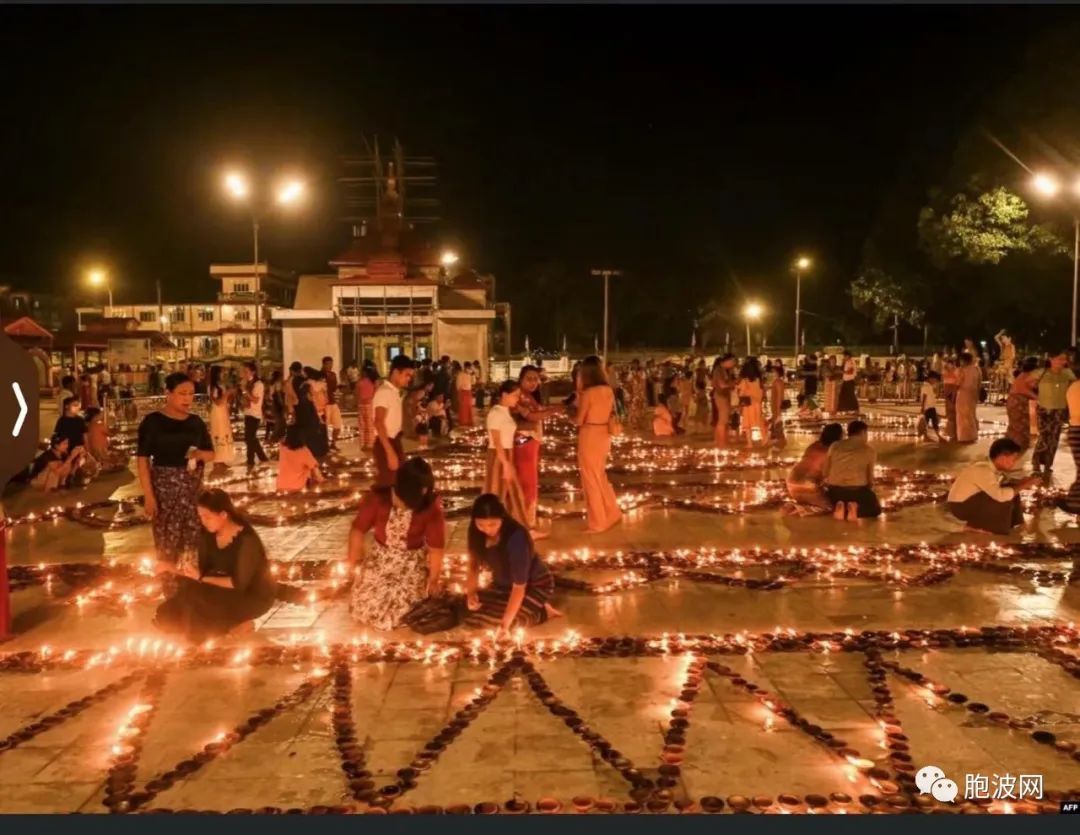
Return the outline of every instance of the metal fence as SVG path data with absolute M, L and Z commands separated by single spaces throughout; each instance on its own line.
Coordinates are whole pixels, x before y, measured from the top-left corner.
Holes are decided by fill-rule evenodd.
M 165 395 L 107 399 L 105 406 L 105 417 L 107 424 L 112 431 L 127 432 L 135 431 L 142 418 L 165 407 Z M 210 400 L 207 395 L 195 395 L 191 412 L 207 421 L 209 417 Z

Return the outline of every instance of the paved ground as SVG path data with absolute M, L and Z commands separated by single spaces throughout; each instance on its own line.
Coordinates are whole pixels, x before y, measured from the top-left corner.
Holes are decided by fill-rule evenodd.
M 1046 791 L 1080 787 L 1080 761 L 1030 738 L 1032 730 L 1050 731 L 1059 742 L 1080 742 L 1080 685 L 1063 667 L 1032 651 L 1036 646 L 887 649 L 881 654 L 1030 727 L 1017 727 L 949 702 L 891 671 L 886 675 L 891 708 L 882 713 L 867 675 L 873 653 L 786 651 L 714 656 L 742 679 L 705 669 L 695 695 L 686 698 L 687 654 L 632 651 L 534 657 L 535 672 L 513 666 L 486 691 L 478 690 L 507 658 L 477 659 L 465 634 L 430 636 L 465 643 L 456 655 L 422 661 L 370 660 L 366 642 L 350 657 L 349 640 L 376 637 L 352 625 L 343 600 L 305 607 L 279 605 L 241 645 L 254 648 L 345 643 L 345 655 L 288 655 L 278 663 L 252 663 L 232 650 L 193 667 L 169 661 L 165 681 L 148 689 L 142 680 L 0 753 L 0 811 L 105 811 L 104 800 L 128 796 L 307 680 L 314 686 L 263 727 L 191 773 L 175 773 L 135 804 L 147 809 L 366 806 L 372 790 L 395 808 L 553 798 L 570 808 L 573 797 L 647 800 L 641 779 L 672 793 L 651 796 L 655 809 L 708 796 L 768 796 L 779 811 L 781 793 L 893 797 L 898 806 L 912 799 L 892 783 L 906 749 L 887 748 L 881 721 L 901 724 L 912 766 L 938 765 L 963 788 L 964 774 L 1042 774 Z M 1080 611 L 1080 589 L 964 567 L 940 585 L 913 586 L 862 578 L 797 577 L 779 591 L 759 591 L 675 577 L 601 596 L 567 590 L 555 600 L 566 616 L 529 632 L 528 640 L 571 642 L 578 636 L 730 635 L 743 632 L 938 629 L 1059 626 L 1071 639 L 1059 645 L 1076 654 L 1076 632 L 1066 632 Z M 848 525 L 825 518 L 791 518 L 767 508 L 728 516 L 655 508 L 633 511 L 619 529 L 588 538 L 579 519 L 556 520 L 541 549 L 553 558 L 587 547 L 590 553 L 680 548 L 807 549 L 829 546 L 988 543 L 970 535 L 938 505 L 925 504 L 891 512 L 879 521 Z M 17 634 L 4 651 L 48 649 L 52 660 L 69 650 L 101 650 L 92 664 L 33 673 L 0 672 L 0 739 L 140 667 L 127 648 L 154 654 L 151 601 L 116 609 L 53 598 L 39 585 L 14 593 Z M 137 560 L 152 550 L 146 525 L 106 533 L 65 520 L 16 528 L 9 533 L 8 557 L 13 565 Z M 342 557 L 350 516 L 261 531 L 272 558 L 284 561 Z M 963 448 L 878 439 L 882 464 L 945 473 L 985 453 L 988 440 Z M 117 794 L 104 779 L 116 756 L 117 729 L 136 703 L 157 704 L 140 746 L 134 785 Z M 744 678 L 889 772 L 862 770 L 766 706 L 740 683 Z M 1007 542 L 1077 542 L 1077 523 L 1057 510 L 1040 510 Z M 415 781 L 397 771 L 427 760 L 416 756 L 479 691 L 481 700 L 469 727 L 441 738 L 446 750 Z M 613 747 L 628 778 L 551 709 L 556 697 Z M 353 785 L 342 772 L 344 703 L 350 703 L 356 738 Z M 130 474 L 93 486 L 80 501 L 138 494 Z M 780 468 L 723 473 L 721 477 L 749 482 L 741 500 L 759 496 L 760 482 L 781 476 Z M 671 713 L 692 706 L 683 751 L 671 750 Z M 1067 451 L 1060 452 L 1054 483 L 1066 487 L 1075 474 Z M 5 503 L 11 516 L 41 508 L 32 496 L 14 496 Z M 584 569 L 566 575 L 601 583 L 622 574 Z M 449 551 L 458 555 L 464 544 L 464 522 L 453 522 Z M 784 456 L 797 455 L 809 438 L 795 437 Z M 830 811 L 863 809 L 836 796 Z M 655 478 L 619 476 L 636 490 Z M 1049 560 L 1042 567 L 1065 570 L 1069 562 Z M 384 640 L 416 640 L 412 634 L 384 636 Z M 668 733 L 667 771 L 659 771 Z M 405 794 L 397 800 L 394 782 L 404 780 Z M 926 568 L 902 565 L 905 578 Z M 986 409 L 985 419 L 1001 419 L 1000 410 Z M 744 577 L 763 576 L 748 563 Z

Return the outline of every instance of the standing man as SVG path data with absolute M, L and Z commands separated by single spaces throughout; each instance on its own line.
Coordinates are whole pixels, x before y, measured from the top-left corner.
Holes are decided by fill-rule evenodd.
M 322 370 L 325 377 L 327 396 L 327 403 L 325 411 L 325 418 L 327 426 L 330 431 L 330 448 L 337 451 L 337 439 L 343 427 L 343 423 L 341 411 L 338 401 L 338 393 L 339 383 L 337 375 L 333 370 L 334 359 L 328 355 L 322 358 Z
M 414 363 L 407 355 L 399 354 L 391 361 L 388 377 L 381 382 L 373 397 L 374 421 L 376 436 L 373 452 L 376 469 L 375 487 L 387 487 L 393 485 L 404 456 L 401 440 L 403 423 L 402 390 L 409 388 L 414 372 Z
M 258 430 L 262 420 L 265 394 L 265 384 L 258 378 L 256 362 L 247 360 L 242 367 L 242 375 L 244 390 L 242 401 L 244 424 L 244 435 L 247 459 L 247 466 L 249 471 L 254 468 L 256 456 L 262 464 L 268 462 L 268 457 L 262 447 L 258 437 Z

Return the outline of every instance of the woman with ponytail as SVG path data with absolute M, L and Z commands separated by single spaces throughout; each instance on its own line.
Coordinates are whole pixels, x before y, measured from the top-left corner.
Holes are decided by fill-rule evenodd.
M 182 567 L 166 562 L 158 562 L 159 572 L 176 575 L 176 593 L 158 607 L 154 624 L 165 632 L 181 634 L 196 643 L 223 634 L 268 612 L 276 596 L 276 585 L 271 575 L 264 548 L 257 534 L 248 522 L 236 509 L 227 493 L 218 488 L 201 492 L 197 502 L 197 510 L 202 529 L 199 542 L 197 567 Z

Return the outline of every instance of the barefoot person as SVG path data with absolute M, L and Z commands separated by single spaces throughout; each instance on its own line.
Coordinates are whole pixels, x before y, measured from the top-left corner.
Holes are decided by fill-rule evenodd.
M 1020 503 L 1019 492 L 1041 484 L 1041 477 L 1034 475 L 1013 484 L 1003 483 L 1003 478 L 1014 469 L 1022 450 L 1019 444 L 1008 438 L 999 438 L 991 444 L 988 460 L 971 464 L 959 472 L 951 488 L 947 498 L 949 513 L 968 524 L 969 528 L 985 532 L 1005 535 L 1024 521 Z
M 484 494 L 475 501 L 467 537 L 469 557 L 466 586 L 468 612 L 465 623 L 468 627 L 496 629 L 496 637 L 507 636 L 513 628 L 537 625 L 561 614 L 547 602 L 554 591 L 554 577 L 536 553 L 529 532 L 513 518 L 494 494 Z M 479 573 L 482 566 L 493 574 L 491 585 L 484 589 L 479 589 Z
M 278 492 L 290 493 L 302 491 L 311 483 L 322 483 L 325 479 L 321 473 L 319 463 L 306 444 L 302 426 L 295 424 L 289 427 L 279 449 L 279 462 L 276 488 Z
M 516 380 L 504 380 L 499 387 L 497 401 L 490 409 L 486 418 L 486 428 L 488 433 L 487 474 L 484 491 L 498 496 L 506 505 L 517 520 L 526 525 L 529 519 L 524 495 L 514 462 L 514 450 L 517 427 L 513 414 L 519 403 L 522 389 Z
M 201 493 L 197 502 L 197 513 L 201 528 L 197 565 L 184 567 L 164 561 L 158 563 L 159 573 L 176 575 L 176 593 L 158 607 L 154 623 L 162 631 L 179 634 L 195 642 L 222 635 L 264 614 L 269 610 L 276 596 L 276 584 L 271 574 L 263 545 L 256 532 L 234 507 L 228 494 L 218 488 Z
M 586 505 L 587 531 L 594 534 L 608 530 L 621 522 L 622 513 L 606 472 L 607 462 L 611 444 L 611 428 L 614 410 L 614 393 L 605 376 L 599 356 L 589 356 L 582 362 L 578 383 L 580 390 L 577 409 L 574 419 L 579 429 L 577 452 L 577 459 Z
M 540 400 L 541 370 L 535 366 L 525 365 L 519 374 L 520 398 L 513 413 L 517 424 L 514 451 L 514 463 L 525 501 L 526 519 L 530 528 L 534 530 L 534 538 L 542 534 L 536 533 L 539 483 L 540 458 L 542 447 L 544 420 L 564 410 L 560 407 L 544 407 Z
M 826 494 L 833 505 L 835 518 L 851 521 L 861 518 L 873 518 L 879 516 L 883 510 L 873 488 L 876 453 L 868 443 L 868 428 L 865 422 L 857 420 L 848 424 L 848 439 L 833 444 L 829 449 L 823 472 Z
M 139 480 L 144 494 L 144 512 L 152 520 L 153 537 L 158 559 L 173 563 L 194 555 L 199 546 L 200 528 L 196 505 L 202 482 L 204 466 L 215 461 L 214 447 L 206 424 L 190 411 L 195 393 L 193 381 L 183 372 L 176 372 L 165 378 L 166 398 L 164 409 L 147 415 L 138 428 L 137 463 Z
M 407 356 L 399 353 L 391 362 L 388 378 L 382 381 L 374 394 L 372 402 L 376 435 L 373 454 L 376 470 L 375 487 L 389 487 L 394 484 L 397 472 L 404 459 L 402 440 L 403 420 L 402 391 L 407 390 L 414 375 L 414 362 Z
M 833 445 L 843 439 L 843 427 L 838 423 L 830 423 L 823 427 L 819 439 L 807 447 L 802 458 L 791 470 L 786 481 L 787 492 L 792 503 L 788 512 L 802 515 L 832 510 L 833 506 L 824 490 L 824 469 L 829 450 Z
M 415 604 L 439 592 L 446 535 L 445 519 L 430 465 L 420 457 L 402 463 L 395 473 L 395 486 L 371 490 L 361 502 L 349 535 L 348 560 L 356 575 L 351 600 L 352 617 L 357 621 L 379 630 L 391 630 L 400 626 L 404 617 Z M 373 531 L 374 541 L 370 549 L 365 546 L 365 533 Z

